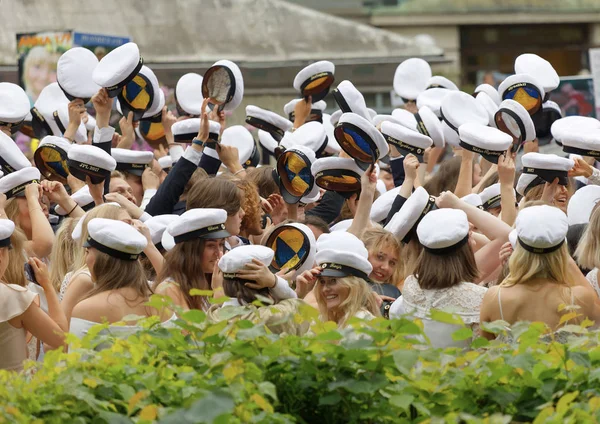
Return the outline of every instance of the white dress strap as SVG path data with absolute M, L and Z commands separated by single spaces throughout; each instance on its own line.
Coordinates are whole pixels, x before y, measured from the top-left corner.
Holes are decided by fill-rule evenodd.
M 502 320 L 504 320 L 503 312 L 501 302 L 501 287 L 498 287 L 498 300 L 499 308 L 501 319 Z

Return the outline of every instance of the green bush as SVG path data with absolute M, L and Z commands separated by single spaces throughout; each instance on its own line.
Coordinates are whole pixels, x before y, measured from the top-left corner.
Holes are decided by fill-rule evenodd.
M 567 344 L 540 341 L 540 335 L 547 330 L 540 324 L 518 324 L 512 329 L 518 341 L 508 345 L 476 338 L 472 350 L 434 349 L 418 342 L 422 327 L 419 321 L 377 319 L 370 322 L 354 322 L 349 329 L 338 331 L 333 323 L 314 324 L 310 335 L 281 337 L 270 333 L 264 326 L 245 321 L 208 325 L 201 311 L 189 311 L 177 322 L 177 328 L 164 329 L 151 319 L 144 323 L 145 329 L 126 338 L 114 338 L 97 334 L 106 326 L 98 326 L 82 341 L 71 338 L 74 348 L 68 353 L 50 352 L 42 365 L 30 363 L 30 369 L 22 374 L 0 371 L 0 423 L 152 423 L 388 423 L 419 422 L 442 423 L 507 423 L 511 422 L 572 423 L 600 421 L 600 347 L 597 333 L 580 327 L 570 329 L 584 334 L 571 337 Z M 463 328 L 454 334 L 455 339 L 465 339 L 472 336 L 470 329 Z M 453 323 L 457 317 L 439 312 L 435 319 Z M 307 309 L 299 319 L 315 319 L 314 312 Z M 93 349 L 101 343 L 107 348 L 98 351 Z M 489 328 L 498 330 L 503 327 L 497 323 Z

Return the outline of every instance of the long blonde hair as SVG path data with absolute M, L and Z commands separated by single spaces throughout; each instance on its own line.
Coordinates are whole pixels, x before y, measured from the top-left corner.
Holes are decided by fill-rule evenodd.
M 72 238 L 71 234 L 78 220 L 75 218 L 65 218 L 61 224 L 55 235 L 55 239 L 50 256 L 50 279 L 55 289 L 60 291 L 60 286 L 65 276 L 72 267 L 75 261 L 76 253 L 76 243 Z
M 340 305 L 338 309 L 343 314 L 337 314 L 333 311 L 328 311 L 325 300 L 321 294 L 321 290 L 318 288 L 314 291 L 317 302 L 321 321 L 333 321 L 337 323 L 339 328 L 345 327 L 349 319 L 353 317 L 360 311 L 365 309 L 375 316 L 381 316 L 380 311 L 376 300 L 376 296 L 367 283 L 363 279 L 353 276 L 349 276 L 341 278 L 336 278 L 337 283 L 350 289 L 347 297 Z M 322 284 L 320 278 L 317 284 Z
M 389 253 L 394 250 L 398 258 L 397 264 L 396 265 L 389 280 L 380 282 L 381 283 L 388 283 L 396 286 L 403 280 L 404 268 L 400 255 L 401 251 L 401 246 L 394 234 L 380 227 L 373 227 L 364 231 L 361 238 L 370 255 L 375 255 L 381 252 Z
M 9 261 L 8 266 L 2 278 L 8 283 L 18 285 L 23 287 L 27 286 L 28 282 L 25 276 L 24 268 L 26 257 L 25 258 L 24 246 L 27 239 L 26 235 L 19 227 L 15 227 L 14 231 L 10 238 L 12 247 L 8 253 Z
M 117 220 L 122 209 L 118 206 L 114 205 L 105 204 L 97 206 L 87 212 L 85 216 L 81 218 L 83 221 L 81 235 L 80 239 L 75 244 L 75 254 L 72 271 L 78 271 L 87 268 L 85 257 L 85 250 L 83 246 L 88 237 L 88 232 L 87 228 L 89 221 L 95 218 L 103 218 Z
M 567 243 L 563 241 L 563 245 L 555 251 L 541 254 L 533 253 L 525 250 L 518 242 L 509 260 L 509 272 L 507 276 L 500 285 L 502 287 L 510 287 L 519 284 L 526 284 L 531 281 L 536 279 L 547 280 L 562 285 L 566 288 L 575 285 L 568 271 L 568 262 L 569 256 Z
M 589 269 L 600 268 L 600 208 L 598 203 L 594 208 L 591 215 L 590 220 L 580 241 L 574 255 L 578 263 L 582 268 Z

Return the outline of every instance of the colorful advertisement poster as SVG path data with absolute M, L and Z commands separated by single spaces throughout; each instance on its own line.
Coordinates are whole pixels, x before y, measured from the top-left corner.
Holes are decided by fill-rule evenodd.
M 49 84 L 56 81 L 56 65 L 59 57 L 72 46 L 72 31 L 69 30 L 65 31 L 49 31 L 34 33 L 25 33 L 17 34 L 18 71 L 20 84 L 24 89 L 29 97 L 32 105 L 38 97 L 43 88 Z
M 591 76 L 570 76 L 561 78 L 559 86 L 550 93 L 550 99 L 559 105 L 564 116 L 571 116 L 576 115 L 581 116 L 596 117 L 594 89 L 593 81 Z

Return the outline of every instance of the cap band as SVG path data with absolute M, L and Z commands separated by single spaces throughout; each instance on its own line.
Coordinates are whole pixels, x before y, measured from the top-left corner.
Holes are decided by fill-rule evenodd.
M 221 224 L 213 225 L 206 227 L 183 234 L 174 237 L 175 244 L 179 244 L 179 243 L 199 238 L 210 238 L 206 236 L 223 231 L 225 231 L 225 224 L 223 223 Z M 225 238 L 223 237 L 217 237 L 220 238 Z
M 442 118 L 443 121 L 453 130 L 458 134 L 458 128 L 451 123 L 445 116 L 441 108 L 440 109 L 440 114 Z
M 137 170 L 143 170 L 146 168 L 147 164 L 132 163 L 126 162 L 117 162 L 116 169 L 120 171 Z
M 492 163 L 497 164 L 500 156 L 504 154 L 504 151 L 496 151 L 485 149 L 480 148 L 470 144 L 460 139 L 459 146 L 469 151 L 479 154 L 487 160 Z
M 216 151 L 217 143 L 216 141 L 207 141 L 203 143 L 203 146 L 206 148 L 210 148 Z
M 559 178 L 559 184 L 566 186 L 568 183 L 568 171 L 552 170 L 546 169 L 542 169 L 530 167 L 524 167 L 522 172 L 527 174 L 531 174 L 536 175 L 541 178 L 547 182 L 552 183 L 555 178 Z
M 2 168 L 5 174 L 13 173 L 17 170 L 9 164 L 8 163 L 1 155 L 0 158 L 0 165 Z
M 37 138 L 41 140 L 47 135 L 54 134 L 50 126 L 43 115 L 37 110 L 34 106 L 30 111 L 32 115 L 32 126 L 34 133 Z
M 524 196 L 527 195 L 528 192 L 535 187 L 542 185 L 546 183 L 546 181 L 541 178 L 542 177 L 537 176 L 536 177 L 524 190 Z
M 38 183 L 38 185 L 40 181 L 36 179 L 35 179 L 28 181 L 17 186 L 11 189 L 5 193 L 7 199 L 9 199 L 17 196 L 23 192 L 28 185 L 34 183 Z
M 208 140 L 213 142 L 216 144 L 219 140 L 220 133 L 219 135 L 219 133 L 209 132 L 208 139 Z
M 517 239 L 519 243 L 523 248 L 529 252 L 539 254 L 551 253 L 557 250 L 564 244 L 564 240 L 562 241 L 558 244 L 557 245 L 545 248 L 539 248 L 527 245 L 519 236 Z
M 408 144 L 400 140 L 388 135 L 384 134 L 387 142 L 394 145 L 403 153 L 412 154 L 420 158 L 423 156 L 425 149 Z
M 257 148 L 256 143 L 255 141 L 253 144 L 253 149 L 251 154 L 248 160 L 245 161 L 242 165 L 244 169 L 251 166 L 255 166 L 259 163 L 260 159 L 260 153 Z
M 426 127 L 426 126 L 422 118 L 419 113 L 415 113 L 414 116 L 417 122 L 417 130 L 422 134 L 430 137 L 430 134 Z
M 86 104 L 91 100 L 91 97 L 84 98 L 82 97 L 77 97 L 70 94 L 62 87 L 58 81 L 57 82 L 57 83 L 59 87 L 63 92 L 69 101 L 72 101 L 77 99 L 81 99 L 85 105 Z
M 0 121 L 0 126 L 4 126 L 9 128 L 10 130 L 11 128 L 11 132 L 14 127 L 19 127 L 23 124 L 25 120 L 24 119 L 20 121 L 15 123 L 16 122 L 11 123 L 11 122 Z
M 436 209 L 435 200 L 434 196 L 430 196 L 427 203 L 423 209 L 420 215 L 407 233 L 401 241 L 405 244 L 409 243 L 418 225 L 426 214 L 432 210 Z
M 600 158 L 600 151 L 592 150 L 588 150 L 566 145 L 563 142 L 563 151 L 567 153 L 571 153 L 578 154 L 582 156 L 594 157 L 595 158 Z
M 271 134 L 275 140 L 279 142 L 283 137 L 285 133 L 283 130 L 275 125 L 260 118 L 248 115 L 245 120 L 245 122 L 254 127 L 265 131 Z
M 321 123 L 323 123 L 323 111 L 319 109 L 311 109 L 310 114 L 306 121 L 307 122 L 311 122 L 315 121 Z M 295 120 L 295 113 L 293 110 L 292 112 L 288 114 L 288 119 L 292 122 L 296 121 Z
M 139 62 L 131 73 L 122 81 L 113 86 L 105 87 L 109 95 L 109 97 L 113 98 L 117 96 L 122 88 L 130 82 L 138 74 L 142 67 L 143 63 L 143 58 L 140 56 Z
M 62 134 L 64 134 L 66 130 L 66 129 L 61 120 L 60 119 L 58 111 L 54 111 L 53 114 L 53 116 L 54 120 Z
M 319 171 L 315 176 L 315 181 L 318 186 L 330 191 L 341 192 L 349 192 L 353 193 L 359 191 L 361 187 L 361 176 L 357 173 L 353 171 L 345 169 L 329 169 L 327 170 Z M 353 179 L 355 181 L 349 181 L 349 179 Z
M 193 139 L 198 135 L 197 131 L 195 132 L 194 132 L 174 134 L 174 141 L 180 143 L 191 143 Z
M 89 176 L 93 184 L 98 184 L 103 181 L 110 176 L 111 172 L 105 169 L 85 163 L 70 159 L 67 161 L 70 173 L 80 180 L 85 181 L 87 176 Z
M 318 265 L 324 271 L 327 269 L 331 269 L 335 271 L 339 271 L 348 275 L 352 275 L 362 279 L 366 281 L 370 281 L 370 280 L 367 274 L 355 268 L 346 265 L 330 262 L 326 262 Z
M 469 238 L 469 234 L 468 233 L 465 237 L 458 242 L 453 245 L 447 247 L 441 248 L 431 248 L 424 246 L 423 245 L 424 250 L 425 250 L 430 253 L 436 255 L 446 255 L 455 251 L 466 244 Z
M 323 154 L 328 144 L 328 136 L 326 135 L 323 142 L 320 147 L 316 150 L 315 154 L 316 158 L 320 158 Z
M 11 240 L 9 236 L 8 238 L 7 238 L 0 240 L 0 248 L 2 248 L 11 246 Z
M 526 137 L 526 131 L 524 123 L 520 116 L 512 110 L 507 108 L 500 108 L 496 113 L 494 117 L 497 127 L 501 130 L 506 133 L 508 131 L 509 135 L 513 135 L 511 131 L 509 130 L 507 125 L 502 117 L 502 113 L 505 113 L 514 119 L 516 123 L 519 128 L 520 134 L 518 138 L 519 145 Z
M 343 113 L 348 113 L 352 112 L 352 111 L 345 99 L 342 93 L 336 88 L 337 89 L 334 89 L 332 93 L 335 100 Z
M 87 241 L 83 247 L 92 247 L 112 257 L 123 260 L 129 261 L 133 261 L 138 260 L 139 254 L 132 254 L 120 251 L 109 247 L 102 244 L 90 237 L 88 237 Z
M 490 209 L 498 206 L 497 202 L 501 201 L 501 194 L 494 196 L 489 199 L 481 205 L 482 209 L 486 211 Z

